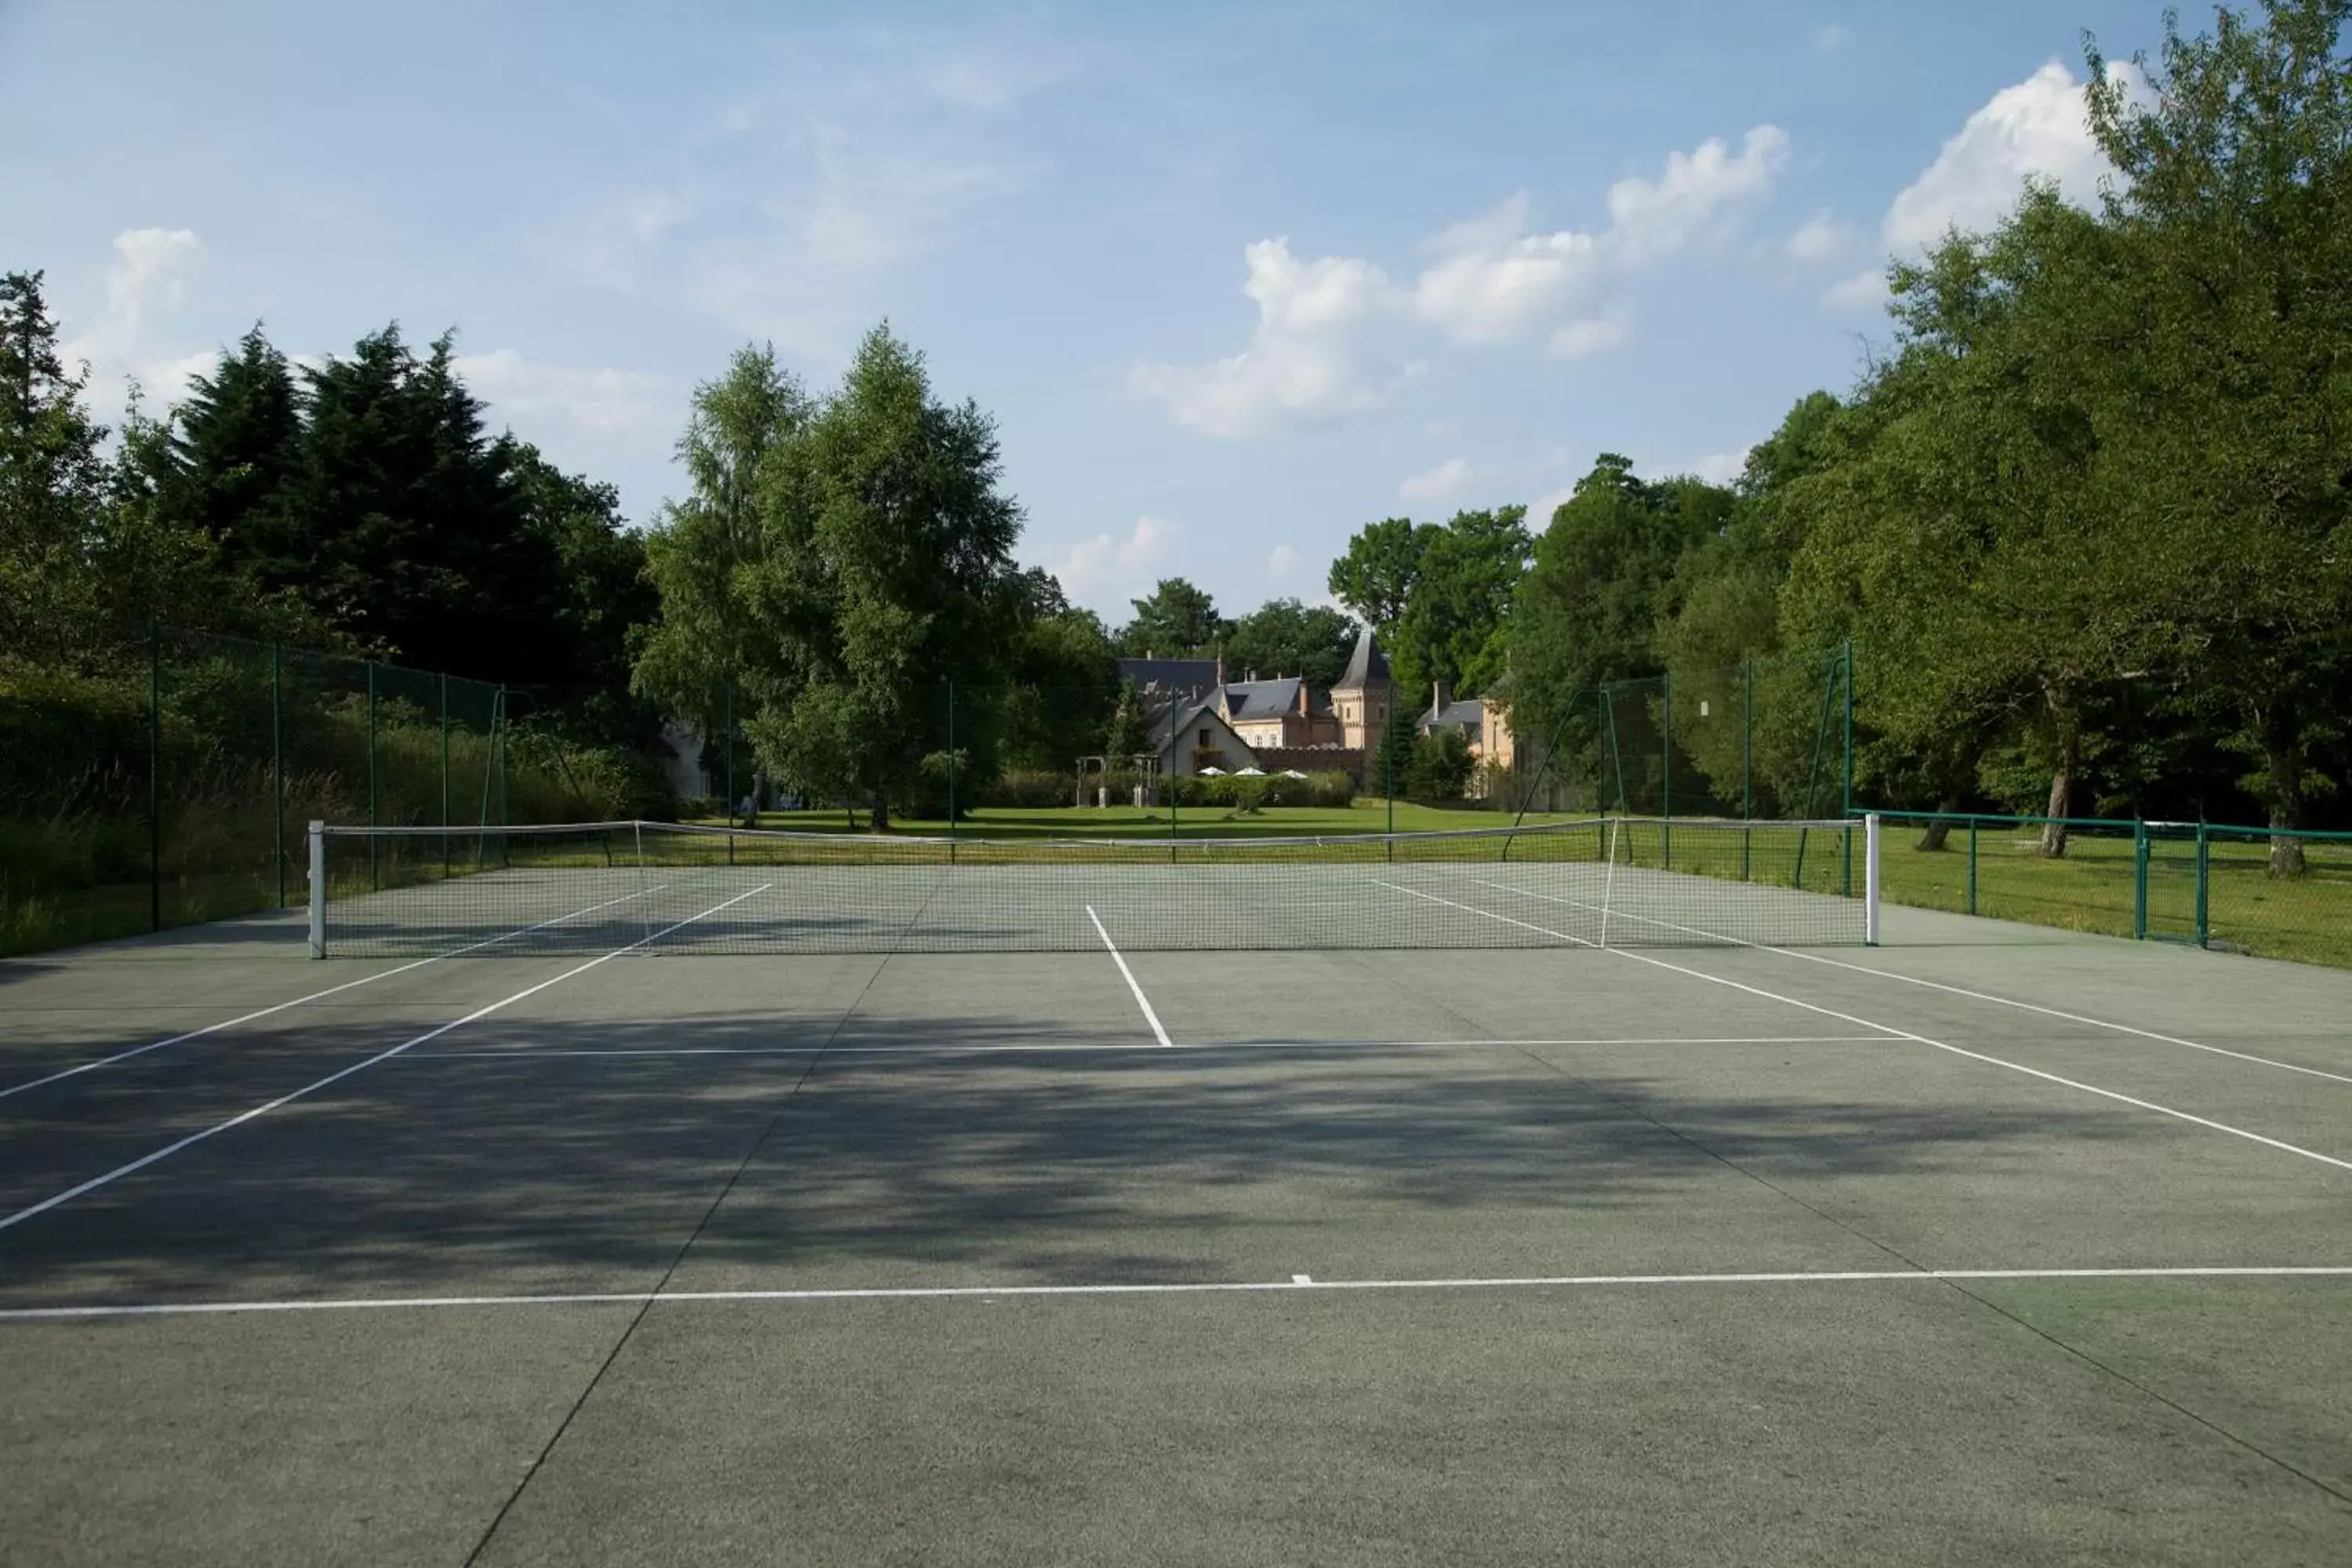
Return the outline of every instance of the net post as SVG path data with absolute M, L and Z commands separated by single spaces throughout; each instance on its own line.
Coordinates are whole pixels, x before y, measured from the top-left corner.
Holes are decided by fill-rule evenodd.
M 1864 945 L 1874 947 L 1881 945 L 1882 860 L 1883 826 L 1879 813 L 1869 813 L 1864 817 L 1865 855 L 1864 894 Z
M 644 942 L 649 944 L 652 939 L 646 884 L 646 874 L 641 819 L 632 819 L 634 858 L 636 870 L 637 898 Z
M 327 893 L 325 854 L 325 824 L 320 820 L 311 820 L 307 828 L 309 898 L 308 935 L 310 956 L 315 960 L 326 956 L 325 934 L 325 910 Z

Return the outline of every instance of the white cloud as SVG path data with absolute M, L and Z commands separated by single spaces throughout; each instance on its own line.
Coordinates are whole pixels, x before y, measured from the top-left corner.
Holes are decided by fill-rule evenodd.
M 1468 463 L 1461 458 L 1451 458 L 1427 471 L 1409 476 L 1399 484 L 1399 497 L 1405 500 L 1443 500 L 1459 494 L 1469 480 L 1471 472 Z
M 1663 175 L 1655 183 L 1631 177 L 1612 186 L 1607 196 L 1612 223 L 1610 237 L 1629 262 L 1675 252 L 1698 240 L 1733 206 L 1765 195 L 1787 163 L 1790 142 L 1786 132 L 1768 123 L 1748 132 L 1740 153 L 1733 155 L 1722 139 L 1709 139 L 1693 153 L 1670 152 Z
M 1049 568 L 1073 602 L 1125 611 L 1125 600 L 1142 595 L 1171 554 L 1178 530 L 1166 520 L 1147 516 L 1139 517 L 1123 539 L 1103 532 L 1076 543 L 1060 563 Z
M 1304 559 L 1302 552 L 1287 542 L 1276 546 L 1267 558 L 1267 570 L 1270 577 L 1277 581 L 1286 577 L 1294 572 Z
M 1570 500 L 1574 493 L 1574 486 L 1565 486 L 1538 497 L 1528 509 L 1527 521 L 1531 531 L 1539 533 L 1549 527 L 1557 508 Z
M 110 243 L 114 255 L 103 281 L 104 305 L 81 332 L 60 344 L 61 356 L 68 364 L 88 363 L 93 379 L 92 404 L 102 416 L 110 417 L 121 409 L 127 381 L 137 379 L 155 411 L 184 393 L 189 377 L 211 369 L 215 358 L 210 352 L 170 353 L 150 341 L 159 321 L 177 310 L 184 299 L 188 276 L 200 256 L 203 243 L 194 230 L 149 227 L 120 231 Z
M 1614 313 L 1570 323 L 1554 333 L 1547 344 L 1547 352 L 1556 358 L 1574 359 L 1606 351 L 1622 343 L 1631 335 L 1632 326 L 1629 313 L 1620 310 Z
M 1832 286 L 1822 298 L 1824 309 L 1843 312 L 1860 312 L 1882 310 L 1889 298 L 1885 268 L 1874 268 L 1860 271 Z
M 1745 469 L 1748 449 L 1707 455 L 1700 458 L 1690 468 L 1696 476 L 1711 483 L 1719 485 L 1727 484 L 1738 478 Z
M 1853 227 L 1825 211 L 1812 217 L 1792 233 L 1784 243 L 1785 253 L 1790 259 L 1802 263 L 1821 263 L 1833 260 L 1848 251 L 1855 238 Z
M 2082 85 L 2063 64 L 2053 60 L 2024 81 L 2002 89 L 1969 116 L 1961 130 L 1945 142 L 1932 163 L 1893 201 L 1883 226 L 1886 242 L 1899 249 L 1934 244 L 1952 226 L 1972 231 L 1990 226 L 2013 207 L 2029 175 L 2054 181 L 2067 200 L 2085 205 L 2095 197 L 2098 180 L 2111 169 L 2091 138 Z
M 656 426 L 671 413 L 663 398 L 667 384 L 657 375 L 613 368 L 585 369 L 551 365 L 530 361 L 509 348 L 484 354 L 458 356 L 454 364 L 471 390 L 499 411 L 511 416 L 553 417 L 594 434 L 615 434 Z
M 1787 161 L 1788 137 L 1775 126 L 1752 129 L 1737 155 L 1719 138 L 1668 155 L 1659 178 L 1620 180 L 1606 195 L 1612 223 L 1604 232 L 1532 232 L 1528 198 L 1516 194 L 1485 215 L 1454 224 L 1427 242 L 1434 259 L 1405 285 L 1370 260 L 1338 255 L 1301 260 L 1283 237 L 1246 245 L 1244 292 L 1258 308 L 1250 344 L 1235 354 L 1200 364 L 1139 363 L 1129 372 L 1129 389 L 1163 405 L 1179 422 L 1216 436 L 1243 436 L 1286 425 L 1365 413 L 1385 405 L 1420 368 L 1412 353 L 1416 334 L 1454 344 L 1545 343 L 1557 357 L 1575 357 L 1622 342 L 1630 331 L 1631 311 L 1617 295 L 1641 268 L 1722 232 L 1739 206 L 1767 193 Z

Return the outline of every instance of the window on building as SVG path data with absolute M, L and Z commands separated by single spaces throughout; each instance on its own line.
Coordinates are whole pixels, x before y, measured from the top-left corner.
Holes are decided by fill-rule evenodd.
M 1207 727 L 1202 727 L 1199 732 L 1199 745 L 1203 748 L 1208 748 L 1213 744 L 1212 736 L 1212 731 Z

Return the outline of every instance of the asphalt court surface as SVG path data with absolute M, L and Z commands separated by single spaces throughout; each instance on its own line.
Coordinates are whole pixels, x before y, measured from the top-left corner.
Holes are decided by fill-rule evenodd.
M 583 958 L 304 962 L 298 923 L 261 920 L 0 965 L 0 1561 L 34 1563 L 1445 1562 L 2314 1562 L 2352 1555 L 2352 975 L 1890 910 L 1885 949 L 1197 952 Z

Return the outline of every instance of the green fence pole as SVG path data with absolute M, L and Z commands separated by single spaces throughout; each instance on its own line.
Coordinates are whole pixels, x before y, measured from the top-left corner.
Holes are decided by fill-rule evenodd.
M 2209 900 L 2210 837 L 2208 825 L 2200 819 L 2197 830 L 2196 851 L 2195 907 L 2196 938 L 2200 948 L 2207 947 L 2210 942 Z
M 724 754 L 724 795 L 722 809 L 730 828 L 727 840 L 728 863 L 731 866 L 735 864 L 735 842 L 732 832 L 737 806 L 735 789 L 735 721 L 733 712 L 733 688 L 731 679 L 723 683 L 723 718 L 722 748 Z
M 2150 846 L 2147 825 L 2144 820 L 2134 820 L 2134 858 L 2135 886 L 2134 940 L 2145 941 L 2147 936 L 2148 907 L 2148 883 Z
M 368 826 L 373 828 L 378 826 L 378 770 L 376 726 L 377 675 L 374 660 L 365 661 L 366 692 L 366 738 L 368 788 Z M 369 841 L 371 891 L 376 890 L 379 885 L 378 840 L 372 832 Z
M 1383 771 L 1383 790 L 1385 811 L 1385 833 L 1391 837 L 1384 838 L 1384 858 L 1393 860 L 1395 784 L 1393 770 L 1394 748 L 1387 743 L 1391 735 L 1384 731 L 1380 741 Z M 1391 720 L 1384 716 L 1382 731 L 1387 731 L 1392 727 Z
M 1743 679 L 1742 804 L 1743 821 L 1741 878 L 1743 881 L 1750 879 L 1752 872 L 1752 826 L 1754 816 L 1752 763 L 1753 726 L 1753 659 L 1743 659 L 1741 665 Z
M 1967 913 L 1973 917 L 1978 913 L 1979 897 L 1979 826 L 1977 818 L 1972 816 L 1968 819 L 1969 847 L 1967 896 Z
M 451 871 L 450 835 L 446 831 L 450 826 L 450 771 L 448 678 L 445 671 L 437 677 L 439 711 L 440 773 L 440 809 L 445 879 Z
M 273 858 L 276 876 L 276 907 L 282 908 L 286 905 L 285 802 L 281 710 L 282 700 L 281 647 L 274 642 L 269 645 L 270 658 L 272 752 Z
M 1673 699 L 1671 671 L 1662 676 L 1662 737 L 1661 742 L 1662 818 L 1662 869 L 1671 869 L 1672 762 Z
M 946 684 L 946 700 L 947 706 L 946 727 L 948 765 L 947 786 L 947 805 L 950 864 L 955 863 L 957 829 L 956 795 L 955 710 L 952 683 L 950 679 Z
M 150 689 L 149 719 L 150 766 L 148 812 L 149 825 L 151 931 L 163 930 L 161 905 L 161 857 L 162 831 L 160 811 L 160 626 L 151 620 L 150 636 Z
M 1843 646 L 1843 815 L 1850 818 L 1853 812 L 1854 710 L 1853 675 L 1854 671 L 1853 642 L 1850 637 Z

